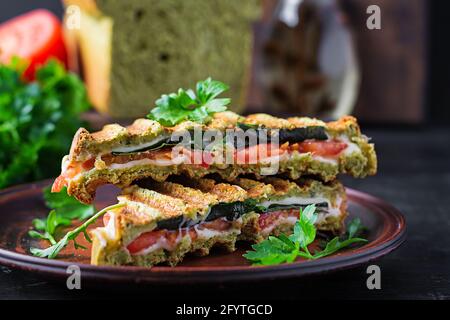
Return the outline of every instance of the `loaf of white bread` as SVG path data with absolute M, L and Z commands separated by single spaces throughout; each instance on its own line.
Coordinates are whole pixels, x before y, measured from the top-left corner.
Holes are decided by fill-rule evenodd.
M 176 91 L 179 87 L 188 88 L 191 84 L 208 77 L 217 79 L 230 85 L 230 96 L 233 100 L 232 110 L 239 111 L 245 102 L 247 84 L 249 79 L 252 50 L 252 22 L 259 18 L 260 10 L 260 0 L 145 0 L 64 0 L 66 7 L 71 9 L 66 11 L 66 21 L 73 19 L 68 31 L 77 44 L 77 50 L 81 60 L 80 64 L 91 101 L 100 112 L 119 118 L 134 118 L 146 115 L 156 99 L 163 93 Z M 79 26 L 73 26 L 74 18 L 69 15 L 79 14 Z

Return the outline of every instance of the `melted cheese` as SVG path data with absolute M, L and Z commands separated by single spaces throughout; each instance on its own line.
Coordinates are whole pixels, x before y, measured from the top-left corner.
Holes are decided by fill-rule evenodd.
M 338 139 L 347 144 L 347 147 L 344 149 L 343 154 L 348 156 L 354 153 L 361 153 L 361 150 L 359 146 L 355 143 L 349 140 L 347 136 L 343 135 L 341 135 Z
M 298 219 L 298 218 L 293 216 L 290 216 L 286 217 L 280 217 L 273 223 L 267 227 L 265 229 L 261 230 L 261 234 L 265 236 L 266 236 L 271 232 L 278 226 L 284 224 L 294 225 Z
M 293 204 L 305 205 L 322 203 L 326 202 L 328 205 L 328 207 L 331 207 L 330 201 L 327 198 L 319 196 L 319 197 L 308 198 L 300 197 L 290 197 L 279 200 L 275 200 L 273 201 L 267 200 L 260 203 L 260 205 L 266 207 L 266 208 L 273 204 L 284 205 L 295 205 Z
M 148 165 L 165 166 L 177 165 L 182 163 L 184 162 L 186 158 L 184 156 L 180 155 L 179 157 L 170 159 L 146 159 L 148 158 L 137 160 L 132 161 L 122 164 L 118 164 L 112 163 L 114 164 L 109 165 L 109 168 L 113 170 L 130 168 L 136 166 Z
M 159 238 L 156 243 L 147 248 L 140 251 L 133 255 L 145 255 L 160 249 L 164 249 L 169 251 L 174 250 L 175 247 L 181 242 L 183 238 L 187 237 L 191 241 L 193 240 L 188 232 L 183 236 L 180 228 L 177 238 L 172 246 L 168 243 L 166 238 L 164 235 Z M 241 230 L 238 228 L 231 228 L 227 230 L 222 231 L 205 228 L 199 229 L 200 224 L 193 227 L 196 232 L 198 238 L 203 240 L 207 240 L 217 236 L 223 236 L 228 235 L 233 233 L 240 234 Z M 235 221 L 239 222 L 243 222 L 241 218 L 240 218 Z
M 110 211 L 108 213 L 110 216 L 108 223 L 103 227 L 95 229 L 92 231 L 99 240 L 100 244 L 102 248 L 106 247 L 107 243 L 110 242 L 114 241 L 118 238 L 118 234 L 116 226 L 116 217 L 114 212 Z
M 332 216 L 336 217 L 342 214 L 340 209 L 343 199 L 340 197 L 337 198 L 333 207 L 330 202 L 330 201 L 325 198 L 321 197 L 311 198 L 291 197 L 277 201 L 266 201 L 260 204 L 266 207 L 271 204 L 283 204 L 287 205 L 292 204 L 316 204 L 326 202 L 328 203 L 328 208 L 318 214 L 316 224 L 322 223 L 327 217 Z M 294 216 L 283 217 L 281 216 L 270 225 L 260 232 L 264 235 L 268 235 L 273 229 L 282 224 L 289 224 L 293 225 L 299 218 Z
M 171 247 L 164 236 L 161 236 L 156 243 L 147 248 L 140 251 L 134 254 L 135 255 L 145 255 L 160 249 L 164 249 L 169 251 L 173 250 L 173 247 Z M 181 236 L 179 240 L 178 237 L 174 244 L 175 247 L 182 239 Z M 190 238 L 188 235 L 186 236 Z

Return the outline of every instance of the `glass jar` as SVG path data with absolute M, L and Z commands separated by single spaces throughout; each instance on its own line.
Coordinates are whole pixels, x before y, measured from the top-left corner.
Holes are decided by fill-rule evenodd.
M 259 57 L 255 63 L 256 73 L 256 81 L 260 91 L 262 106 L 270 107 L 270 113 L 289 114 L 308 116 L 316 116 L 324 118 L 333 119 L 352 112 L 358 92 L 360 76 L 353 39 L 350 31 L 345 23 L 345 16 L 335 0 L 279 0 L 275 4 L 268 19 L 264 22 L 260 34 L 260 48 Z

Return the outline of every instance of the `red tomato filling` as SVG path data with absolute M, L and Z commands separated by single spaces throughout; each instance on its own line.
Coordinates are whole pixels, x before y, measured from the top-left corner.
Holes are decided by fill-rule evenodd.
M 165 242 L 167 246 L 173 249 L 176 245 L 178 240 L 185 236 L 188 233 L 192 241 L 197 238 L 197 231 L 193 228 L 187 228 L 189 229 L 171 230 L 159 230 L 143 233 L 127 246 L 127 248 L 130 254 L 135 254 L 141 251 L 150 247 L 155 244 L 163 238 L 165 238 Z M 213 221 L 204 223 L 196 228 L 200 230 L 204 229 L 208 229 L 218 231 L 225 231 L 231 229 L 232 223 L 223 219 L 218 219 Z
M 190 229 L 170 230 L 159 230 L 143 233 L 127 246 L 128 251 L 132 254 L 135 254 L 154 245 L 159 241 L 164 239 L 165 244 L 170 248 L 174 249 L 179 239 L 180 239 L 188 233 L 192 240 L 194 240 L 198 237 L 197 232 L 195 228 L 188 228 Z M 281 218 L 294 217 L 298 218 L 299 210 L 295 209 L 279 211 L 261 214 L 259 218 L 258 223 L 260 230 L 263 230 L 271 226 L 276 225 Z M 224 219 L 219 219 L 196 226 L 198 230 L 208 229 L 218 231 L 227 231 L 232 227 L 232 223 Z M 107 224 L 109 220 L 109 216 L 105 215 L 104 218 L 104 224 Z
M 30 63 L 25 73 L 25 78 L 33 80 L 36 67 L 46 62 L 46 60 L 52 57 L 56 58 L 67 65 L 67 52 L 64 44 L 62 28 L 60 21 L 51 13 L 45 10 L 39 9 L 17 17 L 6 22 L 0 26 L 0 61 L 8 63 L 13 56 L 18 56 L 25 59 Z
M 51 192 L 60 192 L 64 186 L 67 186 L 67 180 L 69 180 L 74 177 L 82 171 L 82 167 L 74 165 L 69 165 L 67 169 L 58 177 L 55 180 L 52 186 Z
M 342 142 L 336 141 L 306 141 L 298 144 L 298 152 L 305 153 L 310 152 L 317 156 L 328 157 L 334 157 L 339 155 L 347 146 L 347 144 Z
M 271 144 L 265 144 L 253 146 L 234 152 L 234 161 L 238 164 L 250 164 L 269 157 L 281 155 L 286 152 L 290 153 L 296 151 L 302 153 L 310 152 L 315 155 L 327 158 L 336 158 L 347 146 L 348 144 L 334 140 L 329 141 L 305 141 L 301 143 L 290 144 L 286 143 L 278 148 L 273 148 Z M 116 156 L 110 155 L 105 155 L 101 157 L 107 166 L 113 164 L 123 164 L 132 161 L 144 159 L 158 159 L 171 160 L 171 149 L 161 149 L 163 150 L 150 151 L 129 155 L 120 155 Z M 74 163 L 56 179 L 52 188 L 52 192 L 58 192 L 65 185 L 67 180 L 72 178 L 81 171 L 88 171 L 95 167 L 95 157 L 81 163 Z M 187 157 L 191 164 L 196 164 L 204 168 L 208 168 L 214 161 L 214 155 L 209 152 L 191 151 L 184 148 L 183 153 Z
M 299 217 L 299 210 L 297 209 L 290 209 L 292 210 L 287 210 L 277 211 L 266 213 L 260 214 L 258 221 L 258 223 L 260 230 L 263 230 L 274 225 L 276 225 L 281 218 L 294 217 Z

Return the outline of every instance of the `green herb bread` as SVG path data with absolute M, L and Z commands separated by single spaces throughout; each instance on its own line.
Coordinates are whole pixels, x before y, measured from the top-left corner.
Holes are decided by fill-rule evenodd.
M 146 1 L 134 0 L 64 0 L 66 5 L 78 5 L 81 10 L 80 29 L 71 30 L 77 40 L 83 67 L 83 72 L 91 101 L 102 112 L 110 114 L 114 117 L 129 118 L 144 116 L 154 104 L 155 100 L 164 92 L 170 92 L 182 87 L 187 87 L 198 80 L 211 76 L 229 84 L 231 88 L 230 96 L 233 102 L 233 110 L 237 111 L 244 103 L 251 57 L 252 43 L 251 23 L 259 17 L 260 0 L 182 0 L 150 0 Z
M 175 182 L 157 182 L 150 180 L 141 181 L 124 190 L 117 200 L 126 206 L 108 212 L 104 221 L 106 226 L 91 230 L 93 242 L 91 263 L 97 265 L 127 265 L 150 266 L 162 263 L 177 265 L 188 252 L 203 256 L 208 254 L 213 247 L 222 247 L 234 252 L 237 239 L 260 243 L 270 235 L 277 235 L 282 232 L 288 234 L 292 233 L 293 227 L 299 216 L 299 209 L 315 203 L 318 216 L 315 225 L 318 230 L 340 233 L 345 229 L 343 222 L 346 216 L 346 196 L 343 186 L 337 181 L 323 183 L 313 180 L 304 180 L 292 181 L 276 178 L 269 178 L 262 181 L 240 178 L 230 183 L 212 179 L 180 179 Z
M 325 123 L 319 120 L 307 118 L 297 118 L 281 119 L 265 114 L 256 114 L 242 117 L 232 112 L 214 113 L 212 121 L 207 124 L 200 124 L 187 121 L 169 129 L 150 119 L 138 119 L 131 126 L 125 127 L 116 124 L 106 126 L 99 132 L 90 133 L 82 128 L 75 134 L 70 153 L 62 162 L 62 172 L 53 185 L 53 191 L 58 191 L 64 186 L 68 186 L 68 193 L 84 203 L 92 202 L 97 188 L 104 184 L 114 184 L 121 188 L 131 185 L 135 180 L 149 177 L 158 181 L 165 181 L 169 176 L 184 174 L 192 178 L 200 178 L 211 173 L 216 173 L 230 181 L 243 174 L 254 174 L 258 176 L 283 174 L 292 179 L 314 175 L 324 181 L 334 180 L 339 173 L 345 173 L 362 178 L 376 173 L 377 161 L 374 146 L 367 137 L 362 134 L 355 118 L 349 116 L 333 122 Z M 150 149 L 142 147 L 166 137 L 172 132 L 198 126 L 205 130 L 223 130 L 227 128 L 236 128 L 239 124 L 250 126 L 263 126 L 267 128 L 276 128 L 285 133 L 288 138 L 276 151 L 283 155 L 271 162 L 269 157 L 252 162 L 230 162 L 222 161 L 200 164 L 192 164 L 188 158 L 180 162 L 178 158 L 172 156 L 172 146 L 164 143 Z M 262 144 L 240 150 L 248 150 L 258 148 L 264 149 L 268 144 Z M 272 167 L 276 172 L 266 171 L 272 164 L 277 165 Z

